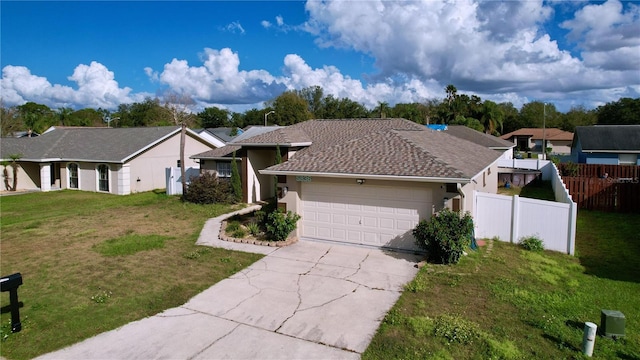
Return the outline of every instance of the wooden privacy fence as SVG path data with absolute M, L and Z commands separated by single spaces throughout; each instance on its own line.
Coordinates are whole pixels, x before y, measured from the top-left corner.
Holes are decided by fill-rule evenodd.
M 640 166 L 636 165 L 614 165 L 592 164 L 560 163 L 558 167 L 562 176 L 593 178 L 604 178 L 606 173 L 608 178 L 612 178 L 619 179 L 619 178 L 632 180 L 633 179 L 638 180 L 640 177 Z
M 573 177 L 563 176 L 562 179 L 570 193 L 572 198 L 577 204 L 580 209 L 596 210 L 612 212 L 640 212 L 640 183 L 637 177 L 633 178 L 615 178 L 611 177 L 603 178 L 599 178 Z

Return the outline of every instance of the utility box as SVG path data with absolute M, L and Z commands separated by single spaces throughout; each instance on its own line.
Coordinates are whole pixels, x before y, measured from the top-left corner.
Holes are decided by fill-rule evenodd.
M 624 314 L 619 311 L 613 310 L 601 310 L 601 319 L 600 330 L 602 335 L 609 338 L 618 337 L 625 337 L 625 318 Z

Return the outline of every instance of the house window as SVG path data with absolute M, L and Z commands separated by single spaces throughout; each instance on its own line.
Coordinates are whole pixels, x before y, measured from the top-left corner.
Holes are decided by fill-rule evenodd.
M 226 178 L 231 177 L 231 166 L 230 162 L 217 162 L 216 166 L 217 172 L 218 177 L 221 177 Z
M 637 159 L 637 155 L 635 154 L 619 154 L 619 165 L 636 165 Z
M 104 164 L 100 164 L 97 168 L 98 178 L 98 190 L 100 191 L 104 191 L 109 192 L 109 168 L 108 166 Z
M 70 163 L 68 166 L 68 180 L 69 188 L 72 189 L 78 189 L 79 187 L 79 173 L 78 164 L 76 163 Z

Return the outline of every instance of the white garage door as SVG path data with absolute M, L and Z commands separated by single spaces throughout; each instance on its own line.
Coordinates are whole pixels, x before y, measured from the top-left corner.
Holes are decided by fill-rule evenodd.
M 432 201 L 431 190 L 418 186 L 394 187 L 363 185 L 354 185 L 319 183 L 311 183 L 302 184 L 302 233 L 304 237 L 366 245 L 411 250 L 417 250 L 412 232 L 419 220 L 431 217 Z

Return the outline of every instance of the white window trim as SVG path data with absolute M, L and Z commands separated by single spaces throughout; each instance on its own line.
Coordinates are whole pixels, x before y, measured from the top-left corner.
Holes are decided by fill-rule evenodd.
M 231 176 L 231 162 L 225 162 L 219 161 L 221 162 L 216 162 L 216 173 L 217 177 L 222 178 L 230 178 Z M 223 164 L 228 166 L 228 175 L 224 174 L 226 175 L 221 174 L 220 169 L 220 165 L 224 165 Z
M 96 191 L 99 192 L 110 193 L 110 185 L 111 175 L 110 177 L 111 170 L 109 165 L 107 164 L 101 163 L 103 164 L 98 164 L 96 167 Z M 106 166 L 107 170 L 107 190 L 100 190 L 100 173 L 99 168 L 102 166 Z
M 79 185 L 81 184 L 80 177 L 80 172 L 81 174 L 79 163 L 73 162 L 67 164 L 67 188 L 73 190 L 80 190 L 81 186 Z M 71 173 L 70 166 L 74 164 L 77 168 L 77 188 L 72 188 L 71 185 Z

